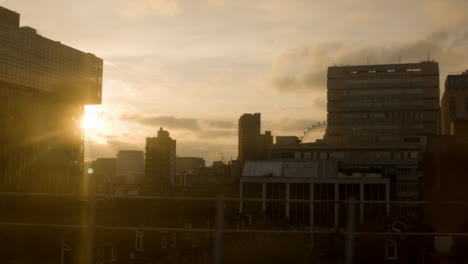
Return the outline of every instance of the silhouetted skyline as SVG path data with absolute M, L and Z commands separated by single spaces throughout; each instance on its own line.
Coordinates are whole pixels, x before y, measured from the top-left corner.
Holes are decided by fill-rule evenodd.
M 219 159 L 220 151 L 228 158 L 237 156 L 237 119 L 243 113 L 261 112 L 263 116 L 263 128 L 277 135 L 300 135 L 311 123 L 326 120 L 326 69 L 332 65 L 350 65 L 391 63 L 406 62 L 421 62 L 429 56 L 440 63 L 441 83 L 449 72 L 465 71 L 468 58 L 466 51 L 468 21 L 466 13 L 468 2 L 455 0 L 447 1 L 396 1 L 389 2 L 341 1 L 332 3 L 309 1 L 297 1 L 290 3 L 279 1 L 260 2 L 223 0 L 185 1 L 172 0 L 164 1 L 153 0 L 83 1 L 73 3 L 60 1 L 1 0 L 2 5 L 21 14 L 21 25 L 35 27 L 38 33 L 78 49 L 97 54 L 105 60 L 104 73 L 103 106 L 87 107 L 87 112 L 94 112 L 103 122 L 102 128 L 88 131 L 87 159 L 115 156 L 119 149 L 144 149 L 144 139 L 160 126 L 166 127 L 179 142 L 177 152 L 182 156 L 202 156 L 209 162 Z

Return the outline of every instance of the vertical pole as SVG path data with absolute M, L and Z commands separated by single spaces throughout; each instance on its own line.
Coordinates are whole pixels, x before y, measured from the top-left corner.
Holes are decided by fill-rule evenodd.
M 386 202 L 388 202 L 390 201 L 390 185 L 388 181 L 385 185 L 386 188 L 385 192 Z M 386 214 L 389 215 L 390 213 L 390 204 L 388 203 L 386 205 Z
M 243 183 L 244 182 L 240 181 L 239 192 L 239 199 L 240 197 L 239 206 L 239 213 L 242 214 L 243 212 L 243 199 L 242 201 L 243 197 Z
M 290 185 L 288 181 L 285 185 L 286 190 L 285 191 L 285 200 L 286 198 L 285 207 L 285 216 L 288 220 L 290 217 Z
M 310 227 L 309 227 L 311 232 L 310 235 L 310 248 L 313 248 L 314 246 L 314 234 L 312 233 L 314 230 L 314 207 L 314 202 L 313 204 L 314 198 L 314 185 L 312 182 L 310 185 L 309 199 L 310 199 L 309 211 L 310 209 L 309 216 L 309 223 Z
M 346 246 L 345 250 L 346 250 L 345 254 L 346 264 L 352 264 L 353 262 L 353 254 L 354 232 L 355 208 L 356 200 L 352 197 L 351 197 L 348 202 L 347 226 L 346 239 Z
M 339 218 L 338 220 L 339 214 L 339 205 L 337 201 L 339 200 L 339 184 L 337 183 L 335 183 L 334 187 L 334 201 L 335 199 L 334 208 L 334 229 L 337 230 L 338 230 Z
M 261 185 L 262 183 L 262 211 L 265 212 L 266 212 L 266 182 L 262 182 Z
M 361 202 L 359 208 L 360 215 L 359 216 L 361 226 L 364 222 L 364 209 L 365 211 L 364 203 L 362 203 L 364 200 L 364 183 L 360 183 L 360 200 Z
M 88 180 L 88 218 L 87 233 L 86 256 L 86 263 L 90 264 L 94 263 L 94 232 L 95 210 L 95 184 L 94 175 L 90 174 L 87 174 Z
M 221 262 L 221 249 L 223 222 L 223 196 L 219 195 L 217 200 L 216 207 L 216 226 L 215 239 L 214 260 L 214 264 L 220 264 Z

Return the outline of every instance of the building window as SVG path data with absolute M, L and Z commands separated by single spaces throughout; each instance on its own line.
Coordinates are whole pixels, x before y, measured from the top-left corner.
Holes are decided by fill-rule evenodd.
M 143 233 L 138 231 L 136 231 L 135 248 L 136 251 L 143 251 Z
M 386 255 L 386 260 L 396 260 L 397 258 L 397 245 L 395 241 L 393 240 L 387 240 L 386 243 L 386 252 L 385 257 Z
M 450 117 L 456 117 L 456 97 L 449 97 L 449 113 Z

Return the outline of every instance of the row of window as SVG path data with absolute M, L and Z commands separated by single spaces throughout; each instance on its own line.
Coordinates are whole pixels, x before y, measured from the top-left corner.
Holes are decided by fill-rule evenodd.
M 335 151 L 333 152 L 291 152 L 271 153 L 272 158 L 291 159 L 325 159 L 329 158 L 342 159 L 352 158 L 359 159 L 417 159 L 419 156 L 419 152 L 415 151 L 398 151 L 392 152 L 388 151 L 374 152 L 359 152 Z

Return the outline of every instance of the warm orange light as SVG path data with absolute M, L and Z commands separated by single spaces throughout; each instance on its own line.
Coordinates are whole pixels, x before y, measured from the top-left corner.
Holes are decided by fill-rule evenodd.
M 97 114 L 93 109 L 86 109 L 84 117 L 82 123 L 83 128 L 87 131 L 91 130 L 100 129 L 102 125 L 102 123 Z

